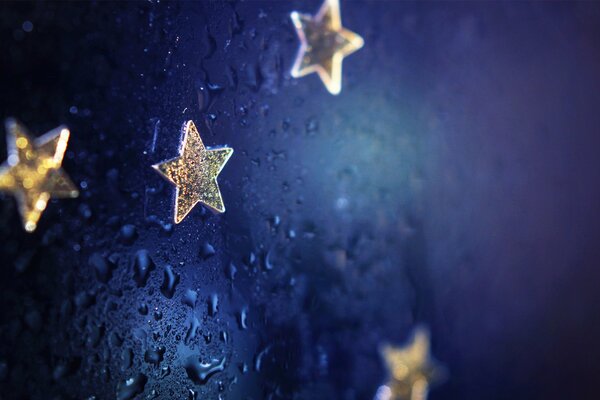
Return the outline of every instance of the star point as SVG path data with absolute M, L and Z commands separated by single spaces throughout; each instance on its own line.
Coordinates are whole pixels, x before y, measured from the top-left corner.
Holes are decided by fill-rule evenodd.
M 60 126 L 38 138 L 34 139 L 29 135 L 25 127 L 12 118 L 8 118 L 6 122 L 8 155 L 7 161 L 0 167 L 0 191 L 13 194 L 16 198 L 24 229 L 28 232 L 32 232 L 36 229 L 38 221 L 51 198 L 74 198 L 78 196 L 78 190 L 61 167 L 64 154 L 66 150 L 70 133 L 66 127 Z
M 426 400 L 429 386 L 440 381 L 445 374 L 444 369 L 430 355 L 429 333 L 425 328 L 419 327 L 414 332 L 408 343 L 402 347 L 398 347 L 387 344 L 381 348 L 381 353 L 389 373 L 389 381 L 380 392 L 385 394 L 380 397 L 391 400 Z
M 317 14 L 313 16 L 293 11 L 290 15 L 300 41 L 300 47 L 291 71 L 291 77 L 298 78 L 313 73 L 317 73 L 330 93 L 336 95 L 341 92 L 342 67 L 343 58 L 362 48 L 364 44 L 362 37 L 342 27 L 339 0 L 325 0 Z
M 179 156 L 163 162 L 153 165 L 153 168 L 169 181 L 176 186 L 174 220 L 177 225 L 186 217 L 196 204 L 201 203 L 218 213 L 226 212 L 218 184 L 217 177 L 233 153 L 233 149 L 228 147 L 214 148 L 208 148 L 204 146 L 199 133 L 193 121 L 189 120 L 183 125 L 182 132 L 183 136 L 179 148 Z

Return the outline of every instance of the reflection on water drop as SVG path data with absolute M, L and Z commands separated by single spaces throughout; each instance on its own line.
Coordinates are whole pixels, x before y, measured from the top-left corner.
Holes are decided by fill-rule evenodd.
M 244 307 L 238 315 L 238 324 L 240 328 L 240 329 L 245 330 L 247 329 L 247 312 L 248 312 L 246 307 Z

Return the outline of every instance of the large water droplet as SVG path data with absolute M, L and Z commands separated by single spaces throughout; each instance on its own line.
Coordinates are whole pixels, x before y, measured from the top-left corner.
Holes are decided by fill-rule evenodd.
M 145 286 L 151 271 L 154 269 L 155 265 L 149 254 L 147 250 L 141 249 L 136 253 L 134 261 L 134 279 L 139 287 Z
M 197 292 L 193 290 L 189 289 L 187 289 L 183 297 L 182 302 L 192 308 L 194 308 L 197 300 Z
M 126 348 L 125 350 L 124 348 L 121 354 L 121 367 L 123 371 L 124 371 L 131 367 L 133 362 L 133 356 L 134 356 L 133 352 L 130 348 Z
M 75 302 L 76 306 L 80 309 L 85 309 L 89 307 L 94 304 L 95 304 L 96 301 L 95 294 L 96 293 L 92 292 L 85 291 L 80 293 L 75 296 Z
M 217 312 L 218 308 L 218 295 L 213 293 L 209 299 L 208 310 L 210 316 L 215 316 Z
M 228 278 L 232 281 L 234 280 L 237 273 L 237 267 L 231 262 L 225 269 L 225 273 L 227 278 Z
M 103 283 L 107 283 L 111 278 L 113 273 L 113 269 L 115 268 L 115 264 L 111 262 L 99 253 L 95 253 L 90 256 L 89 260 L 89 264 L 93 267 L 95 271 L 96 277 L 99 281 Z
M 189 378 L 197 384 L 205 384 L 211 376 L 215 374 L 224 370 L 225 366 L 225 356 L 221 360 L 215 359 L 211 360 L 211 362 L 207 363 L 201 363 L 197 358 L 193 356 L 188 358 L 185 364 L 185 368 Z
M 208 242 L 204 242 L 200 249 L 199 253 L 200 257 L 204 260 L 206 260 L 216 254 L 214 247 L 209 243 Z
M 127 224 L 123 226 L 122 226 L 119 233 L 119 239 L 123 244 L 127 245 L 131 245 L 136 240 L 137 236 L 137 230 L 135 226 L 131 224 Z
M 117 389 L 117 400 L 131 400 L 136 396 L 142 393 L 146 384 L 148 379 L 144 374 L 139 373 L 132 377 L 120 382 Z
M 176 287 L 179 281 L 179 275 L 174 273 L 170 265 L 166 265 L 164 271 L 164 279 L 160 289 L 162 294 L 167 298 L 170 299 L 173 297 Z
M 245 330 L 248 328 L 247 325 L 247 312 L 248 312 L 246 307 L 244 307 L 238 315 L 238 324 L 240 328 L 240 329 Z
M 200 326 L 200 323 L 198 319 L 194 316 L 190 321 L 186 335 L 184 339 L 184 342 L 186 345 L 190 343 L 190 341 L 194 339 Z
M 162 362 L 165 351 L 165 347 L 161 346 L 158 347 L 146 350 L 145 354 L 144 355 L 144 359 L 146 362 L 154 365 L 157 366 Z

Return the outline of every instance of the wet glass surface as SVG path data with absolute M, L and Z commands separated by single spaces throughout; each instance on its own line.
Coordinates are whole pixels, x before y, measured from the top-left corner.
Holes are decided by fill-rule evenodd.
M 292 11 L 315 14 L 319 1 L 60 3 L 0 3 L 0 118 L 17 117 L 37 136 L 65 123 L 71 132 L 62 166 L 79 189 L 79 198 L 51 200 L 32 235 L 23 230 L 14 198 L 2 194 L 0 204 L 0 399 L 372 399 L 389 377 L 379 350 L 383 343 L 403 344 L 419 323 L 429 327 L 432 354 L 447 368 L 447 379 L 430 390 L 429 399 L 594 399 L 598 366 L 600 254 L 600 166 L 597 155 L 600 144 L 600 5 L 593 3 L 421 3 L 370 1 L 341 1 L 342 25 L 363 37 L 364 47 L 344 59 L 341 94 L 333 97 L 314 73 L 295 80 L 289 73 L 300 45 L 289 16 Z M 229 146 L 235 151 L 217 178 L 227 211 L 217 215 L 198 203 L 180 224 L 173 224 L 173 187 L 151 167 L 178 154 L 181 124 L 193 119 L 206 146 Z

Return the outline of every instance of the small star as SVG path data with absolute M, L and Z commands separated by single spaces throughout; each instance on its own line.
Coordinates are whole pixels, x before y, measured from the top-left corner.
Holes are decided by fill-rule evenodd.
M 335 95 L 340 93 L 341 89 L 342 65 L 343 58 L 363 47 L 364 42 L 361 36 L 342 27 L 340 13 L 339 0 L 325 0 L 317 14 L 313 16 L 299 13 L 295 11 L 290 14 L 301 44 L 295 62 L 291 71 L 291 75 L 296 78 L 315 72 L 317 73 L 330 93 Z
M 8 150 L 8 159 L 0 168 L 0 190 L 11 193 L 15 196 L 21 216 L 23 225 L 26 231 L 32 232 L 36 229 L 38 220 L 45 209 L 50 198 L 74 198 L 78 196 L 78 190 L 61 168 L 63 157 L 66 150 L 70 133 L 66 127 L 61 126 L 34 140 L 28 134 L 26 128 L 13 119 L 7 119 L 6 123 Z
M 225 147 L 213 149 L 207 149 L 204 145 L 194 122 L 190 120 L 183 124 L 182 132 L 183 138 L 180 144 L 179 157 L 154 165 L 155 169 L 176 186 L 176 193 L 174 223 L 180 223 L 198 202 L 202 203 L 216 212 L 223 213 L 225 209 L 217 181 L 217 177 L 233 152 L 232 148 Z
M 377 398 L 393 400 L 426 400 L 429 386 L 440 381 L 445 374 L 443 369 L 430 355 L 429 335 L 426 329 L 417 327 L 409 343 L 403 347 L 396 347 L 388 345 L 383 346 L 381 352 L 390 376 L 387 384 L 379 389 Z

